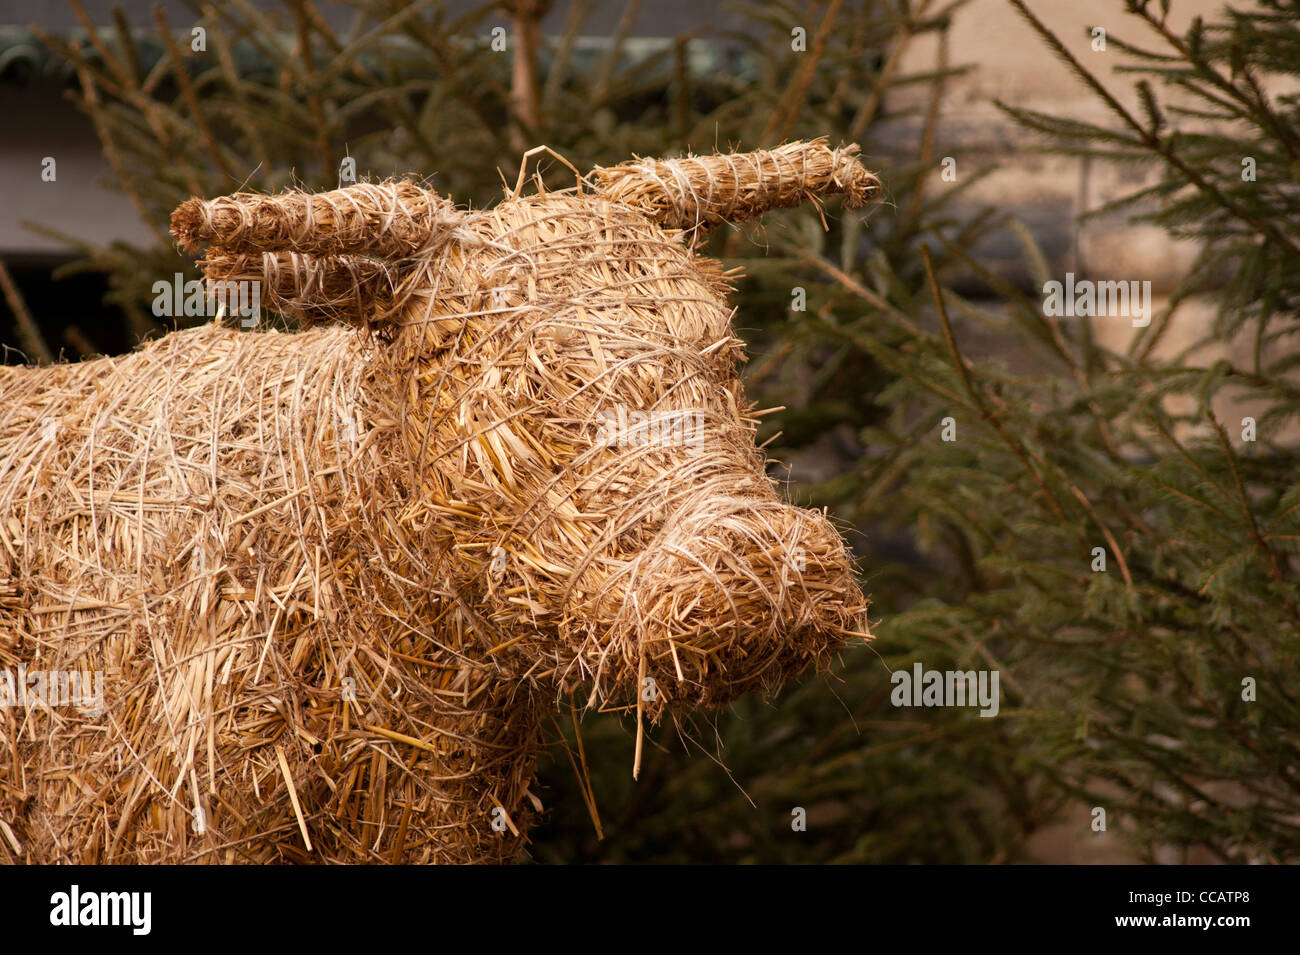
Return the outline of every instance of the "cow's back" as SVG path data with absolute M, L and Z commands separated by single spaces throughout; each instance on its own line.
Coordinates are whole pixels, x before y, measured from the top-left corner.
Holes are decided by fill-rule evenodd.
M 211 325 L 171 334 L 128 356 L 50 367 L 0 370 L 0 678 L 6 670 L 17 697 L 0 710 L 0 817 L 24 844 L 28 861 L 182 861 L 218 850 L 217 858 L 237 858 L 242 847 L 202 838 L 210 821 L 222 820 L 230 834 L 283 824 L 222 811 L 215 791 L 231 802 L 230 786 L 270 787 L 283 776 L 279 767 L 241 763 L 240 734 L 248 745 L 281 708 L 301 706 L 284 687 L 311 683 L 318 648 L 279 642 L 309 637 L 315 623 L 337 617 L 346 587 L 330 553 L 363 495 L 352 480 L 367 432 L 364 410 L 365 347 L 351 330 L 335 327 L 291 334 L 245 332 Z M 30 674 L 45 674 L 44 704 Z M 93 696 L 96 675 L 102 682 L 102 713 Z M 71 695 L 65 673 L 80 675 Z M 282 673 L 287 659 L 299 669 Z

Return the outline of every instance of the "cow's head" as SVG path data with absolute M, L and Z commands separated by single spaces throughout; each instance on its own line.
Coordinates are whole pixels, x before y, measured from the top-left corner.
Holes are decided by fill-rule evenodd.
M 820 140 L 757 153 L 666 161 L 644 160 L 595 171 L 595 186 L 521 196 L 518 188 L 494 209 L 466 213 L 413 182 L 362 184 L 330 193 L 192 200 L 176 211 L 172 229 L 185 246 L 212 243 L 205 265 L 209 280 L 259 279 L 265 301 L 310 320 L 344 319 L 369 328 L 385 403 L 375 414 L 404 423 L 405 526 L 426 527 L 458 605 L 474 617 L 466 639 L 520 678 L 591 688 L 590 699 L 623 698 L 654 715 L 669 701 L 720 703 L 754 687 L 773 687 L 808 663 L 823 662 L 851 634 L 865 635 L 865 603 L 840 536 L 824 514 L 783 503 L 766 473 L 738 374 L 743 351 L 733 332 L 728 280 L 717 262 L 693 254 L 697 239 L 711 226 L 840 192 L 854 207 L 872 199 L 879 185 L 848 149 L 833 150 Z

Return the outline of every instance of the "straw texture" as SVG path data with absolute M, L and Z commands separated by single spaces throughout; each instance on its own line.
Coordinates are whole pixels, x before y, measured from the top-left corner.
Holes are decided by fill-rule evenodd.
M 794 142 L 770 150 L 665 160 L 643 159 L 594 170 L 603 193 L 612 200 L 641 209 L 666 228 L 685 230 L 687 242 L 696 242 L 718 223 L 750 220 L 771 209 L 795 207 L 831 194 L 842 194 L 846 207 L 858 209 L 877 197 L 880 181 L 857 161 L 858 146 L 853 145 L 832 149 L 824 138 L 809 142 Z
M 230 250 L 248 252 L 289 249 L 323 255 L 362 253 L 382 257 L 407 256 L 430 252 L 449 239 L 463 216 L 451 202 L 408 180 L 391 180 L 376 184 L 363 183 L 320 195 L 288 191 L 277 196 L 243 193 L 208 201 L 194 198 L 180 205 L 172 214 L 172 234 L 184 250 L 194 252 L 204 243 L 216 244 Z
M 315 195 L 192 200 L 178 211 L 177 235 L 215 243 L 204 260 L 210 279 L 260 275 L 275 302 L 319 323 L 294 334 L 244 332 L 215 325 L 169 335 L 131 355 L 45 369 L 0 369 L 0 668 L 103 671 L 103 713 L 60 707 L 0 708 L 0 823 L 0 860 L 41 862 L 482 862 L 514 859 L 541 804 L 531 786 L 544 716 L 568 692 L 590 706 L 627 707 L 639 729 L 680 705 L 720 705 L 752 689 L 770 690 L 809 665 L 826 666 L 847 638 L 866 635 L 866 604 L 840 536 L 823 514 L 784 504 L 766 475 L 736 367 L 743 358 L 719 264 L 698 257 L 633 196 L 574 190 L 508 198 L 494 209 L 463 214 L 392 183 Z M 351 222 L 382 233 L 373 250 L 361 244 Z M 437 242 L 426 213 L 457 224 Z M 312 215 L 317 237 L 295 215 Z
M 427 274 L 423 271 L 396 272 L 383 260 L 351 255 L 315 256 L 297 252 L 231 253 L 211 249 L 202 263 L 208 283 L 258 281 L 263 301 L 274 310 L 297 315 L 309 323 L 340 322 L 374 327 L 388 323 L 411 295 L 427 288 Z

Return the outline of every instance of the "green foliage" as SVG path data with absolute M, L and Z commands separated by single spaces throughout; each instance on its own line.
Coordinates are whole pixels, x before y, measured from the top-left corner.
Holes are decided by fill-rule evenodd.
M 1293 375 L 1300 264 L 1300 199 L 1292 166 L 1300 129 L 1300 103 L 1294 95 L 1267 95 L 1268 78 L 1300 40 L 1297 22 L 1274 5 L 1259 14 L 1229 10 L 1222 24 L 1196 24 L 1180 38 L 1143 4 L 1132 4 L 1134 18 L 1153 28 L 1172 50 L 1157 56 L 1109 39 L 1137 58 L 1139 119 L 1017 1 L 1046 42 L 1111 108 L 1117 124 L 1106 127 L 1006 108 L 1070 155 L 1107 159 L 1118 144 L 1128 157 L 1143 156 L 1158 181 L 1116 206 L 1202 244 L 1202 254 L 1171 302 L 1122 354 L 1098 347 L 1090 320 L 1046 317 L 1040 297 L 1023 295 L 973 260 L 962 243 L 936 232 L 929 243 L 981 275 L 1003 300 L 996 310 L 945 292 L 939 331 L 915 328 L 919 281 L 904 299 L 860 264 L 808 328 L 873 356 L 897 378 L 877 400 L 893 410 L 885 423 L 862 434 L 868 453 L 861 472 L 834 485 L 834 512 L 855 523 L 889 522 L 911 536 L 929 559 L 904 585 L 891 575 L 889 600 L 910 588 L 919 602 L 878 626 L 879 646 L 954 647 L 957 657 L 997 661 L 1009 707 L 1010 750 L 1055 792 L 1106 807 L 1148 854 L 1158 846 L 1202 847 L 1224 861 L 1293 861 L 1300 856 L 1300 778 L 1297 773 L 1300 504 L 1295 485 L 1297 400 Z M 1155 346 L 1192 294 L 1217 297 L 1220 315 L 1196 344 L 1254 341 L 1245 358 L 1206 362 L 1193 350 L 1158 358 Z M 1004 327 L 1035 374 L 1012 375 L 996 361 L 964 359 L 959 342 L 983 324 Z M 1207 133 L 1199 111 L 1157 101 L 1156 82 L 1200 96 L 1219 133 Z M 1247 421 L 1219 421 L 1213 409 L 1228 400 L 1251 400 L 1259 433 L 1249 441 Z M 937 420 L 955 417 L 959 440 L 942 442 Z M 1242 179 L 1242 156 L 1257 158 L 1257 180 Z M 1041 281 L 1046 270 L 1031 243 L 1025 254 Z M 1106 573 L 1093 572 L 1092 556 L 1100 546 L 1107 557 Z M 1255 684 L 1255 700 L 1244 699 L 1247 679 Z

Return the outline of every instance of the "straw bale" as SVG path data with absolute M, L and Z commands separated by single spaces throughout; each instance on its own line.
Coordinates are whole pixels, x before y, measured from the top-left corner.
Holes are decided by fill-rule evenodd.
M 635 196 L 580 189 L 511 196 L 491 210 L 451 215 L 444 200 L 393 183 L 340 190 L 324 204 L 356 213 L 323 216 L 310 195 L 188 201 L 177 234 L 214 243 L 203 262 L 211 279 L 260 275 L 276 302 L 316 321 L 295 334 L 244 331 L 215 324 L 171 334 L 129 355 L 45 368 L 0 368 L 0 669 L 102 672 L 103 712 L 63 705 L 0 707 L 0 823 L 0 860 L 39 862 L 506 862 L 519 854 L 541 802 L 531 788 L 546 714 L 569 692 L 589 707 L 625 707 L 639 731 L 682 706 L 723 704 L 752 689 L 773 690 L 807 666 L 825 667 L 847 639 L 866 636 L 866 604 L 839 533 L 824 514 L 785 504 L 766 473 L 737 369 L 743 358 L 720 264 L 701 258 Z M 800 182 L 815 197 L 841 188 L 842 178 Z M 455 229 L 435 243 L 427 210 Z M 374 248 L 359 240 L 358 222 L 377 231 Z M 759 212 L 752 195 L 724 207 Z

